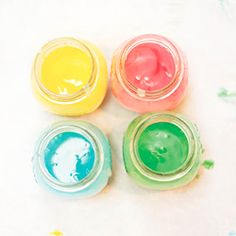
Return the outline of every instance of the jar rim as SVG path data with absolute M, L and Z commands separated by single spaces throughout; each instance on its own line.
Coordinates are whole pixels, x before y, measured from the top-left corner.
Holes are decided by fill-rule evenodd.
M 43 96 L 52 101 L 59 103 L 67 103 L 76 101 L 84 98 L 90 91 L 95 85 L 96 81 L 97 69 L 98 59 L 96 55 L 92 49 L 86 45 L 84 41 L 76 39 L 72 37 L 60 37 L 62 38 L 57 38 L 50 41 L 43 46 L 36 56 L 33 65 L 33 77 L 34 81 L 42 96 Z M 49 90 L 41 81 L 41 71 L 43 63 L 44 58 L 52 52 L 57 49 L 65 46 L 69 46 L 77 48 L 82 49 L 86 52 L 91 60 L 91 74 L 89 79 L 87 83 L 81 88 L 73 94 L 58 94 Z
M 87 122 L 79 121 L 80 122 L 74 121 L 61 121 L 63 122 L 58 122 L 54 124 L 45 132 L 41 136 L 36 147 L 34 158 L 36 162 L 41 175 L 48 185 L 54 189 L 63 192 L 76 192 L 82 190 L 94 182 L 97 178 L 101 172 L 104 162 L 104 154 L 103 149 L 100 142 L 93 131 L 87 127 L 82 124 L 88 124 Z M 46 167 L 44 159 L 44 151 L 50 141 L 56 136 L 65 132 L 74 132 L 84 136 L 90 141 L 94 150 L 95 156 L 94 164 L 91 170 L 87 176 L 80 181 L 75 183 L 70 184 L 64 183 L 58 180 L 50 174 Z
M 166 113 L 149 113 L 145 115 L 139 117 L 134 120 L 139 119 L 135 127 L 131 132 L 130 152 L 130 156 L 134 165 L 139 171 L 143 175 L 150 179 L 161 182 L 167 182 L 179 179 L 186 175 L 193 167 L 196 160 L 197 156 L 196 154 L 199 148 L 199 138 L 198 131 L 195 125 L 188 120 L 180 114 L 175 114 L 171 112 Z M 186 159 L 182 165 L 177 169 L 168 173 L 158 173 L 149 168 L 140 160 L 139 155 L 137 151 L 137 141 L 141 134 L 144 129 L 154 123 L 158 123 L 159 122 L 165 122 L 173 124 L 180 128 L 185 135 L 187 139 L 189 148 L 188 151 L 188 155 Z M 201 145 L 200 143 L 200 148 L 202 148 Z
M 122 86 L 126 91 L 128 93 L 133 97 L 144 100 L 150 101 L 162 99 L 167 97 L 175 91 L 179 86 L 184 76 L 184 71 L 186 62 L 182 52 L 178 46 L 167 38 L 163 36 L 155 34 L 144 34 L 135 37 L 129 40 L 125 41 L 119 49 L 115 53 L 116 60 L 114 60 L 115 67 L 115 73 L 119 81 Z M 160 89 L 151 91 L 139 88 L 130 82 L 127 78 L 124 66 L 126 61 L 127 57 L 132 50 L 139 45 L 147 43 L 151 43 L 160 45 L 168 50 L 172 57 L 174 61 L 175 67 L 175 73 L 172 80 L 164 87 Z

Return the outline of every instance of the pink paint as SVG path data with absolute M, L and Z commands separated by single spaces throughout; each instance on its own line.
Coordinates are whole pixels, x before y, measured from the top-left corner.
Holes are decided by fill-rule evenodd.
M 127 108 L 137 112 L 144 112 L 168 110 L 174 109 L 182 100 L 185 94 L 188 80 L 188 76 L 185 59 L 180 49 L 170 41 L 164 37 L 157 35 L 141 35 L 123 44 L 115 53 L 112 60 L 111 77 L 111 84 L 113 94 L 121 104 Z
M 128 81 L 136 87 L 144 90 L 151 91 L 158 90 L 162 89 L 172 82 L 175 71 L 175 65 L 173 57 L 169 50 L 158 44 L 150 43 L 145 43 L 137 46 L 132 49 L 129 53 L 125 62 L 125 71 Z

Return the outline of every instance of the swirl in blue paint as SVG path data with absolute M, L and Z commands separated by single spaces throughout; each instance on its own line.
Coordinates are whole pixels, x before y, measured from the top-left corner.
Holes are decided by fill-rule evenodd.
M 92 169 L 94 165 L 95 159 L 95 152 L 91 143 L 87 138 L 80 134 L 75 132 L 64 132 L 57 135 L 51 139 L 46 148 L 44 154 L 45 165 L 50 175 L 62 183 L 67 184 L 73 184 L 79 182 L 88 176 Z

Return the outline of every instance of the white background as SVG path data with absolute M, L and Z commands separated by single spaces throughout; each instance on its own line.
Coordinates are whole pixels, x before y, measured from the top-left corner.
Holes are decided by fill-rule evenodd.
M 104 0 L 97 1 L 87 0 L 31 0 L 0 0 L 0 161 L 0 236 L 47 236 L 49 232 L 57 229 L 63 232 L 65 236 L 107 236 L 125 235 L 144 236 L 148 235 L 165 236 L 179 235 L 184 236 L 222 236 L 236 230 L 236 105 L 224 102 L 216 96 L 220 87 L 236 88 L 236 0 L 191 0 L 146 0 L 138 1 L 126 0 L 122 1 Z M 35 183 L 32 172 L 31 159 L 35 142 L 40 132 L 53 122 L 65 119 L 45 112 L 32 95 L 30 84 L 31 67 L 35 54 L 43 44 L 52 39 L 63 36 L 71 36 L 92 41 L 104 52 L 109 66 L 113 52 L 124 40 L 142 33 L 153 33 L 162 34 L 172 39 L 180 45 L 188 59 L 190 76 L 189 92 L 185 100 L 176 111 L 185 114 L 198 125 L 206 151 L 204 157 L 215 161 L 215 168 L 211 170 L 201 170 L 200 178 L 183 188 L 174 191 L 158 192 L 143 189 L 135 185 L 126 174 L 123 166 L 121 152 L 122 136 L 129 123 L 137 114 L 126 110 L 116 103 L 109 90 L 103 105 L 97 111 L 87 116 L 77 118 L 88 120 L 102 129 L 109 137 L 113 150 L 113 175 L 108 187 L 101 193 L 92 198 L 84 200 L 65 200 L 46 193 Z

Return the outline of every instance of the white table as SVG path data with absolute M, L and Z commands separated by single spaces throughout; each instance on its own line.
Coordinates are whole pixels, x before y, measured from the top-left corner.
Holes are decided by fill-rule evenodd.
M 147 0 L 143 1 L 133 0 L 124 1 L 104 0 L 97 1 L 87 0 L 40 0 L 36 1 L 24 0 L 0 0 L 0 104 L 1 108 L 0 121 L 0 149 L 0 236 L 43 236 L 56 229 L 61 230 L 65 236 L 116 236 L 125 235 L 144 236 L 148 235 L 163 236 L 224 236 L 236 230 L 236 105 L 225 103 L 216 96 L 219 87 L 236 88 L 236 0 L 226 0 L 223 4 L 218 0 Z M 190 82 L 189 92 L 185 100 L 176 111 L 184 113 L 198 125 L 206 151 L 205 158 L 215 160 L 215 169 L 207 171 L 202 169 L 199 179 L 185 187 L 174 191 L 158 192 L 143 189 L 135 185 L 126 174 L 123 166 L 121 152 L 122 136 L 129 123 L 137 114 L 126 110 L 117 103 L 109 91 L 104 103 L 97 111 L 90 115 L 78 118 L 89 120 L 102 129 L 109 137 L 113 150 L 113 176 L 108 187 L 100 194 L 92 198 L 84 200 L 65 200 L 46 193 L 35 183 L 32 172 L 31 159 L 35 142 L 40 132 L 53 122 L 64 118 L 49 114 L 41 107 L 31 94 L 30 81 L 31 65 L 36 53 L 45 42 L 56 37 L 71 36 L 90 40 L 103 50 L 110 66 L 112 54 L 122 41 L 142 33 L 159 33 L 175 40 L 184 50 L 189 62 Z

